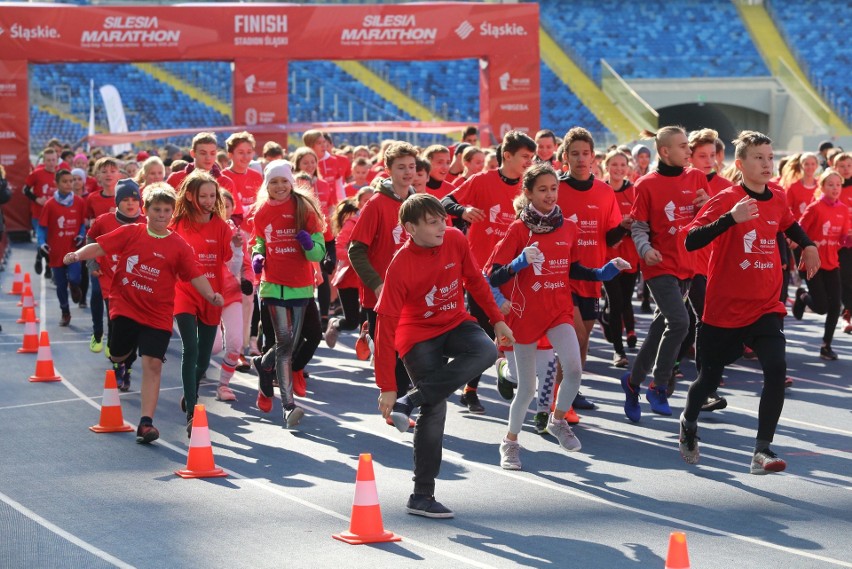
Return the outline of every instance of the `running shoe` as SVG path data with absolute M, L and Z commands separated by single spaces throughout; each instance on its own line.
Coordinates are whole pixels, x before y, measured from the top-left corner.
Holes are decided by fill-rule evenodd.
M 637 336 L 635 331 L 628 331 L 626 341 L 628 349 L 635 349 L 637 344 Z
M 434 496 L 430 496 L 418 494 L 411 494 L 406 507 L 407 513 L 431 518 L 441 519 L 454 518 L 454 513 L 436 500 Z
M 571 425 L 579 424 L 580 420 L 579 416 L 576 412 L 573 407 L 570 407 L 563 418 Z
M 330 318 L 328 323 L 324 337 L 326 343 L 328 347 L 333 349 L 336 345 L 340 332 L 338 325 L 339 319 L 335 318 Z
M 227 385 L 219 384 L 216 391 L 216 399 L 220 401 L 236 401 L 237 399 L 232 389 Z
M 284 411 L 284 417 L 285 423 L 287 428 L 293 428 L 299 424 L 301 420 L 304 416 L 304 410 L 296 405 L 291 408 Z
M 83 298 L 82 290 L 79 284 L 74 283 L 70 283 L 69 286 L 71 299 L 74 304 L 80 303 Z
M 137 429 L 136 442 L 140 444 L 149 444 L 159 438 L 159 431 L 150 423 L 139 424 Z
M 653 412 L 665 416 L 671 416 L 672 412 L 668 402 L 668 398 L 666 395 L 666 388 L 651 386 L 650 385 L 646 393 L 646 398 Z
M 743 354 L 743 358 L 747 360 L 757 360 L 758 358 L 757 354 L 749 347 L 748 346 L 744 346 Z
M 820 348 L 819 355 L 821 359 L 829 361 L 834 361 L 838 359 L 838 355 L 832 350 L 830 346 L 824 346 Z
M 615 352 L 613 358 L 613 367 L 619 368 L 626 369 L 629 364 L 626 354 L 622 353 Z
M 416 424 L 414 420 L 415 419 L 413 419 L 409 417 L 408 422 L 409 423 L 408 428 L 410 429 L 414 428 Z M 386 423 L 390 426 L 396 426 L 393 420 L 390 416 L 386 419 Z
M 63 311 L 59 322 L 59 326 L 64 327 L 66 327 L 70 325 L 71 317 L 71 315 L 69 311 Z
M 534 415 L 533 420 L 535 430 L 537 434 L 543 435 L 548 433 L 547 426 L 549 415 L 547 412 L 539 412 Z
M 700 456 L 698 445 L 699 437 L 697 437 L 697 428 L 688 428 L 681 420 L 680 424 L 679 447 L 680 453 L 685 462 L 689 464 L 697 464 Z
M 123 362 L 119 363 L 113 363 L 113 368 L 115 376 L 116 381 L 116 385 L 119 390 L 123 392 L 128 391 L 129 387 L 125 387 L 125 383 L 127 374 L 126 364 Z
M 297 396 L 302 397 L 306 397 L 306 381 L 304 372 L 301 370 L 295 371 L 295 369 L 292 373 L 293 377 L 293 393 Z
M 788 388 L 792 387 L 794 382 L 792 377 L 787 376 L 786 378 L 785 376 L 784 388 Z
M 241 354 L 238 359 L 237 365 L 235 367 L 235 371 L 243 372 L 244 373 L 249 371 L 251 366 L 244 356 Z
M 768 448 L 762 451 L 755 452 L 751 463 L 750 470 L 750 474 L 762 475 L 784 471 L 787 465 L 785 461 L 777 456 L 771 449 Z
M 579 451 L 582 447 L 581 443 L 574 433 L 571 427 L 565 419 L 557 420 L 551 415 L 548 425 L 548 432 L 556 438 L 562 448 L 570 452 Z
M 369 360 L 371 356 L 371 352 L 369 338 L 369 326 L 368 322 L 363 322 L 358 339 L 356 340 L 355 347 L 356 357 L 360 360 L 364 361 Z
M 414 407 L 406 395 L 397 400 L 393 407 L 389 417 L 392 421 L 395 427 L 402 433 L 406 432 L 410 427 L 410 416 L 414 409 Z
M 806 305 L 803 296 L 807 291 L 802 287 L 798 287 L 796 291 L 792 311 L 793 317 L 800 321 L 803 317 Z
M 640 421 L 641 417 L 641 407 L 639 403 L 639 395 L 641 391 L 641 386 L 632 386 L 629 381 L 631 376 L 629 372 L 622 375 L 621 380 L 621 385 L 625 395 L 624 412 L 628 419 L 635 423 Z
M 464 391 L 460 397 L 460 403 L 468 408 L 469 412 L 475 414 L 485 414 L 485 409 L 480 402 L 476 390 L 471 390 L 469 391 Z
M 514 397 L 514 391 L 517 385 L 507 379 L 508 369 L 508 363 L 506 358 L 499 358 L 496 363 L 497 377 L 497 388 L 499 393 L 504 400 L 511 401 Z
M 35 272 L 37 275 L 41 275 L 43 271 L 43 261 L 41 252 L 39 251 L 37 254 L 34 267 Z
M 725 409 L 727 406 L 727 401 L 724 397 L 720 397 L 717 392 L 714 392 L 708 396 L 704 404 L 701 406 L 701 411 L 713 412 L 712 411 Z
M 91 352 L 99 353 L 103 350 L 104 346 L 102 339 L 99 340 L 95 335 L 92 335 L 89 346 Z
M 518 442 L 504 439 L 499 448 L 500 452 L 500 465 L 503 470 L 521 470 L 522 466 L 519 456 L 520 450 L 520 446 Z
M 583 410 L 592 410 L 596 409 L 596 404 L 591 401 L 584 396 L 581 392 L 578 392 L 572 404 L 572 408 Z

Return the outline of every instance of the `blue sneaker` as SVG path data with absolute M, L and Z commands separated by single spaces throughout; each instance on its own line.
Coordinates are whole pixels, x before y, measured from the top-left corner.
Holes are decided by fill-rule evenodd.
M 622 388 L 625 393 L 625 397 L 624 412 L 628 419 L 635 423 L 639 422 L 641 418 L 641 407 L 639 403 L 639 395 L 642 387 L 633 387 L 629 382 L 631 375 L 628 371 L 621 378 L 621 384 Z
M 669 405 L 665 387 L 649 387 L 646 393 L 646 398 L 650 405 L 652 411 L 655 413 L 666 416 L 671 416 L 672 412 Z

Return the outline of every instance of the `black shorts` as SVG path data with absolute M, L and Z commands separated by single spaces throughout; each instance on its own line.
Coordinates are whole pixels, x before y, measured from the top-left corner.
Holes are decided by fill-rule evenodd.
M 148 356 L 165 361 L 165 355 L 171 339 L 172 332 L 145 326 L 125 316 L 119 316 L 111 319 L 112 329 L 108 341 L 110 352 L 113 356 L 120 357 L 128 355 L 138 349 L 139 356 Z
M 584 321 L 595 320 L 599 317 L 599 308 L 600 298 L 584 297 L 572 292 L 572 298 L 574 306 L 580 311 L 581 317 Z

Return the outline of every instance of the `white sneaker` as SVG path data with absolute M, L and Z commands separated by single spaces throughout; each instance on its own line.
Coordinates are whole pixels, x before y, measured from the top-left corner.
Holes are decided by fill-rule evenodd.
M 299 424 L 304 415 L 304 410 L 299 407 L 295 407 L 289 410 L 285 410 L 285 420 L 287 428 L 293 428 Z
M 521 470 L 522 466 L 521 462 L 519 458 L 520 446 L 517 441 L 511 441 L 507 439 L 504 439 L 500 446 L 500 454 L 501 456 L 500 467 L 506 470 Z
M 339 318 L 330 318 L 328 322 L 327 328 L 324 336 L 326 344 L 330 348 L 334 348 L 338 339 L 340 331 L 338 325 Z
M 220 401 L 236 401 L 237 398 L 229 386 L 221 384 L 217 386 L 216 395 L 216 399 Z
M 582 447 L 581 443 L 574 433 L 567 421 L 564 419 L 556 421 L 551 413 L 549 422 L 546 430 L 557 439 L 562 448 L 570 452 L 579 451 Z

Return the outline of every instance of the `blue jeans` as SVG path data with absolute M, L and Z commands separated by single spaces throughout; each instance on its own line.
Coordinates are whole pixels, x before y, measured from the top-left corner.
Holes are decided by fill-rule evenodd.
M 497 353 L 494 343 L 475 321 L 465 321 L 457 327 L 435 338 L 416 344 L 402 359 L 415 388 L 409 393 L 412 403 L 421 407 L 414 434 L 414 493 L 434 495 L 435 479 L 439 473 L 442 456 L 442 446 L 446 413 L 446 399 L 458 389 L 472 379 L 480 375 L 496 361 Z
M 98 277 L 91 277 L 90 282 L 91 294 L 90 301 L 90 305 L 93 327 L 93 334 L 96 338 L 101 339 L 104 331 L 103 323 L 104 307 L 104 300 L 102 295 L 102 291 Z
M 70 283 L 79 286 L 81 279 L 81 264 L 79 262 L 64 266 L 52 268 L 57 295 L 62 312 L 68 312 L 69 308 L 68 287 Z

